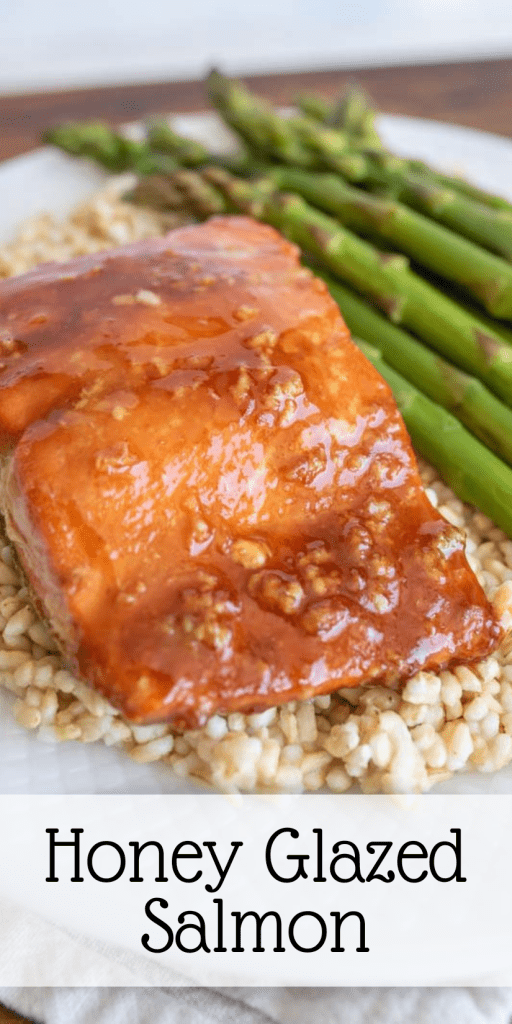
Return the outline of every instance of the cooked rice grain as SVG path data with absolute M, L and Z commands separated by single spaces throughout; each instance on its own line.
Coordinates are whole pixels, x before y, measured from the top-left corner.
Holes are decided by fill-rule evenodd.
M 0 683 L 15 695 L 13 710 L 16 721 L 46 742 L 76 740 L 122 747 L 138 763 L 164 761 L 178 775 L 206 783 L 226 792 L 280 790 L 292 792 L 315 791 L 325 788 L 340 794 L 357 782 L 364 792 L 423 792 L 460 770 L 497 771 L 512 761 L 512 541 L 485 516 L 459 501 L 430 466 L 422 465 L 422 476 L 429 497 L 449 522 L 466 530 L 468 559 L 508 633 L 498 652 L 477 664 L 439 673 L 419 672 L 398 693 L 380 686 L 346 690 L 254 714 L 213 715 L 203 728 L 175 735 L 170 725 L 137 726 L 128 724 L 107 701 L 68 671 L 49 630 L 32 608 L 10 544 L 3 537 L 0 566 Z M 25 224 L 12 244 L 0 249 L 0 278 L 23 273 L 42 262 L 61 260 L 164 233 L 177 224 L 177 217 L 138 208 L 118 198 L 129 185 L 126 177 L 112 180 L 107 188 L 60 223 L 47 213 Z

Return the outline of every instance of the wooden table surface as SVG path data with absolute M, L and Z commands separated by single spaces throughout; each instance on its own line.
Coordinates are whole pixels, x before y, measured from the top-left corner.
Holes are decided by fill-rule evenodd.
M 337 93 L 347 82 L 357 81 L 371 94 L 377 107 L 384 112 L 424 117 L 481 129 L 512 137 L 512 59 L 345 71 L 336 70 L 247 77 L 246 82 L 260 93 L 281 104 L 290 103 L 299 92 L 311 90 L 329 97 Z M 38 147 L 43 129 L 68 119 L 103 118 L 114 124 L 134 120 L 155 113 L 192 112 L 204 110 L 208 106 L 202 83 L 197 81 L 180 81 L 8 96 L 0 97 L 0 161 Z M 0 1024 L 13 1024 L 25 1020 L 0 1007 Z
M 0 1005 L 0 1024 L 33 1024 L 33 1022 L 28 1021 L 24 1018 Z
M 313 90 L 328 96 L 334 95 L 348 81 L 357 80 L 370 92 L 378 108 L 385 112 L 431 118 L 512 136 L 512 58 L 473 62 L 343 71 L 325 71 L 249 77 L 245 80 L 259 92 L 280 103 L 289 103 L 299 91 Z M 204 110 L 208 105 L 202 84 L 196 80 L 122 86 L 0 97 L 0 159 L 15 156 L 36 147 L 45 128 L 67 119 L 103 118 L 115 123 L 133 120 L 154 113 Z

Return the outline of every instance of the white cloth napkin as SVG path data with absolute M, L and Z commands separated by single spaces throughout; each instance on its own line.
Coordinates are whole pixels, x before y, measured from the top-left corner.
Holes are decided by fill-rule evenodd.
M 10 987 L 0 987 L 0 1002 L 41 1024 L 154 1024 L 317 1024 L 417 1024 L 512 1024 L 512 988 L 452 988 L 430 989 L 413 988 L 301 989 L 244 988 L 214 989 L 171 987 L 177 980 L 157 964 L 121 950 L 72 935 L 17 906 L 1 903 L 0 908 L 0 981 L 10 980 Z M 43 967 L 45 981 L 53 987 L 39 987 Z M 79 987 L 68 987 L 71 978 Z
M 231 989 L 222 991 L 199 989 L 168 989 L 55 988 L 51 989 L 0 989 L 0 1001 L 42 1024 L 179 1024 L 314 1024 L 409 1024 L 510 1024 L 512 1008 L 512 992 L 508 989 L 332 989 L 325 990 Z

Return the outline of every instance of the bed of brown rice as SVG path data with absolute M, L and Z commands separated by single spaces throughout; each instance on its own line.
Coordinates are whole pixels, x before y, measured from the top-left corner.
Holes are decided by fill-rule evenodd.
M 176 735 L 168 725 L 131 726 L 97 693 L 69 673 L 46 625 L 37 617 L 16 566 L 13 550 L 4 536 L 0 564 L 0 684 L 14 694 L 13 710 L 16 720 L 46 742 L 71 740 L 119 745 L 139 764 L 163 759 L 174 773 L 208 783 L 223 791 L 313 791 L 325 788 L 342 793 L 357 781 L 364 792 L 423 792 L 462 769 L 494 772 L 512 762 L 512 542 L 482 514 L 461 503 L 426 464 L 421 470 L 429 498 L 450 522 L 466 531 L 468 559 L 509 632 L 499 651 L 478 664 L 440 673 L 419 672 L 398 693 L 379 686 L 350 690 L 249 715 L 214 715 L 203 728 Z M 41 262 L 65 259 L 165 232 L 177 219 L 138 208 L 118 198 L 127 181 L 119 179 L 61 223 L 46 213 L 26 224 L 11 244 L 0 249 L 0 278 L 22 273 Z

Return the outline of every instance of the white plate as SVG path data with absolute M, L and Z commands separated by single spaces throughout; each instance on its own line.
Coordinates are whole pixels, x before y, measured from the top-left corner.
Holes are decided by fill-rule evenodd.
M 132 793 L 193 792 L 194 788 L 180 781 L 161 765 L 139 766 L 124 755 L 99 743 L 88 745 L 72 742 L 53 746 L 38 742 L 34 736 L 17 726 L 10 713 L 11 695 L 0 689 L 0 793 L 98 793 L 121 792 Z M 379 124 L 384 142 L 400 154 L 425 159 L 450 172 L 464 173 L 477 184 L 512 200 L 512 141 L 490 134 L 419 119 L 383 115 Z M 64 215 L 78 202 L 88 198 L 108 177 L 89 162 L 74 160 L 50 148 L 43 148 L 33 153 L 0 164 L 0 242 L 8 240 L 24 219 L 45 210 Z M 437 789 L 444 792 L 485 793 L 512 792 L 512 766 L 489 776 L 475 772 L 461 773 Z M 212 114 L 181 116 L 175 119 L 176 128 L 217 149 L 225 148 L 229 138 Z

